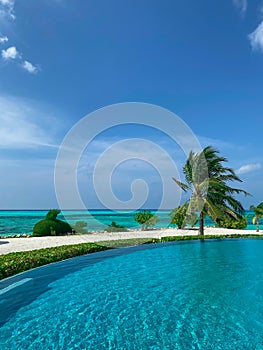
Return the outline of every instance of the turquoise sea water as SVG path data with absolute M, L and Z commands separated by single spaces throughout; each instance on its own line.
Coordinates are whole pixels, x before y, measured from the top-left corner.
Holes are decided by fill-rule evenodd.
M 76 211 L 64 211 L 66 217 L 70 224 L 74 224 L 78 221 L 85 221 L 88 225 L 87 227 L 90 232 L 104 230 L 106 226 L 110 224 L 113 221 L 128 228 L 139 228 L 139 225 L 134 220 L 134 212 L 127 212 L 123 211 L 115 212 L 107 210 L 92 210 L 88 212 L 74 210 Z M 24 210 L 16 211 L 9 211 L 5 210 L 0 212 L 0 236 L 4 236 L 27 233 L 32 233 L 33 226 L 40 220 L 44 219 L 47 212 L 47 210 L 43 211 Z M 174 226 L 169 224 L 170 222 L 169 211 L 160 211 L 158 213 L 159 221 L 155 227 L 160 228 Z M 246 216 L 248 220 L 248 224 L 247 229 L 255 229 L 255 225 L 252 225 L 251 220 L 252 212 L 246 211 Z M 207 217 L 205 224 L 207 226 L 213 226 L 213 222 Z M 63 219 L 62 214 L 58 218 Z M 263 226 L 263 221 L 260 222 Z
M 93 254 L 89 256 L 73 259 L 33 270 L 21 275 L 20 279 L 30 281 L 3 296 L 0 312 L 0 330 L 0 346 L 1 350 L 66 349 L 123 349 L 127 350 L 136 349 L 164 350 L 168 349 L 245 350 L 263 350 L 263 240 L 223 240 L 215 241 L 163 244 L 121 250 L 121 254 L 116 256 L 118 250 Z M 86 266 L 83 259 L 88 259 Z M 36 295 L 31 296 L 34 290 Z M 3 311 L 8 307 L 7 313 Z

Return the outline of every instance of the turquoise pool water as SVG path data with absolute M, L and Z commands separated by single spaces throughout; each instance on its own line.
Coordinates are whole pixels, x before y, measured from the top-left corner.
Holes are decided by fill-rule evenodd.
M 215 241 L 163 244 L 108 251 L 77 258 L 33 270 L 0 283 L 0 287 L 5 291 L 1 296 L 0 320 L 2 325 L 0 335 L 0 346 L 1 350 L 12 349 L 121 349 L 125 350 L 136 349 L 222 349 L 226 350 L 263 349 L 263 240 L 223 240 Z M 13 283 L 24 283 L 21 285 L 13 289 Z

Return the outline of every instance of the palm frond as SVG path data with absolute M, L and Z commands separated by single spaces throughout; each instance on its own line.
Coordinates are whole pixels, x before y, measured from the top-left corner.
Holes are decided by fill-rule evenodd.
M 207 214 L 214 220 L 222 218 L 224 216 L 224 212 L 220 206 L 218 206 L 212 202 L 208 199 L 206 197 L 205 202 L 207 210 Z
M 186 185 L 173 177 L 173 180 L 185 191 L 189 190 L 192 192 L 189 204 L 188 210 L 202 212 L 202 214 L 211 216 L 212 220 L 220 220 L 226 217 L 233 219 L 239 218 L 244 209 L 242 205 L 234 196 L 240 194 L 249 195 L 249 193 L 242 189 L 236 188 L 229 185 L 229 182 L 235 181 L 242 182 L 241 180 L 230 167 L 227 167 L 223 164 L 228 161 L 225 157 L 220 156 L 218 150 L 210 146 L 206 146 L 201 153 L 190 152 L 189 156 L 183 169 L 186 181 Z M 263 203 L 260 211 L 263 216 Z M 257 208 L 253 207 L 253 211 Z
M 174 178 L 172 178 L 180 188 L 186 192 L 190 189 L 188 185 L 183 183 L 178 180 Z

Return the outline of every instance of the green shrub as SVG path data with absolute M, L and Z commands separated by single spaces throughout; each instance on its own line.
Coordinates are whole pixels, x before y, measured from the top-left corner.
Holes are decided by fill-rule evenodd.
M 142 225 L 142 230 L 148 229 L 148 227 L 153 226 L 158 222 L 158 216 L 147 210 L 143 210 L 136 213 L 134 218 L 136 222 L 137 222 Z
M 46 219 L 51 220 L 55 220 L 60 213 L 61 211 L 57 209 L 53 209 L 49 210 L 49 211 L 46 216 Z
M 239 219 L 233 219 L 229 218 L 219 219 L 217 222 L 217 226 L 230 229 L 245 229 L 247 225 L 247 221 L 245 217 L 241 216 L 237 218 Z
M 56 218 L 60 211 L 60 210 L 55 209 L 51 209 L 47 214 L 45 219 L 40 221 L 36 223 L 33 229 L 33 236 L 43 236 L 58 235 L 67 233 L 71 233 L 72 229 L 70 225 L 66 222 L 61 220 L 59 220 Z
M 173 211 L 169 214 L 171 217 L 171 224 L 176 224 L 180 230 L 181 229 L 184 228 L 186 224 L 191 224 L 189 225 L 193 226 L 197 223 L 198 219 L 198 217 L 196 213 L 189 213 L 187 212 L 189 205 L 188 203 L 184 203 L 184 204 L 172 210 Z
M 56 232 L 54 228 L 52 227 L 50 227 L 51 236 L 56 236 Z
M 87 228 L 85 227 L 87 227 L 87 223 L 83 221 L 78 221 L 78 223 L 77 221 L 73 227 L 73 230 L 77 231 L 76 232 L 76 233 L 83 234 L 87 234 L 88 232 Z
M 23 252 L 11 253 L 4 255 L 0 255 L 0 279 L 6 278 L 25 271 L 47 264 L 82 255 L 109 249 L 126 246 L 174 241 L 214 239 L 239 238 L 248 238 L 263 239 L 263 235 L 243 234 L 227 234 L 222 235 L 207 235 L 203 236 L 199 235 L 166 237 L 162 237 L 161 239 L 156 238 L 142 239 L 134 239 L 100 242 L 99 244 L 91 243 L 85 243 L 73 245 L 55 247 Z
M 63 246 L 48 248 L 37 250 L 21 252 L 11 253 L 4 255 L 0 255 L 0 279 L 6 278 L 15 275 L 15 274 L 29 270 L 33 268 L 70 258 L 86 254 L 100 251 L 105 250 L 110 248 L 100 245 L 93 243 L 82 243 L 73 245 Z
M 126 232 L 127 230 L 124 226 L 116 224 L 117 223 L 113 221 L 110 225 L 109 224 L 106 230 L 108 232 Z

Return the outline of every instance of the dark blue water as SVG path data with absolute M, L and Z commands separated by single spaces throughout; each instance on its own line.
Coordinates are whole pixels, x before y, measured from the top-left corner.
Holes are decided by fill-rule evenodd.
M 76 271 L 49 283 L 48 287 L 27 305 L 23 306 L 2 326 L 0 334 L 0 346 L 1 350 L 46 349 L 153 349 L 199 349 L 250 350 L 263 349 L 263 240 L 225 240 L 164 245 L 157 245 L 152 249 L 143 250 L 103 260 L 78 269 L 78 258 L 63 262 L 60 266 L 62 276 L 68 264 L 76 260 Z M 44 267 L 34 271 L 35 276 L 29 286 L 27 291 L 34 290 L 34 280 L 38 274 L 48 281 L 52 273 L 52 264 L 47 272 Z M 17 298 L 14 291 L 12 297 L 8 303 L 9 307 Z M 22 302 L 28 297 L 26 288 Z
M 71 225 L 73 225 L 78 221 L 83 221 L 87 223 L 87 228 L 90 232 L 103 230 L 113 221 L 130 229 L 138 229 L 140 226 L 134 220 L 134 212 L 127 212 L 123 211 L 117 212 L 106 210 L 92 210 L 88 212 L 82 211 L 64 211 L 66 218 Z M 37 222 L 45 218 L 47 211 L 25 211 L 0 211 L 0 236 L 14 235 L 26 233 L 31 234 L 34 226 Z M 158 214 L 159 220 L 155 227 L 158 228 L 173 227 L 170 223 L 170 217 L 169 215 L 170 211 L 160 211 Z M 255 229 L 255 225 L 252 225 L 251 220 L 253 216 L 253 212 L 246 212 L 246 216 L 248 219 L 248 224 L 247 229 Z M 213 222 L 207 217 L 204 225 L 209 226 L 213 226 Z M 63 219 L 62 214 L 57 218 Z M 261 223 L 263 226 L 263 222 L 261 218 Z

